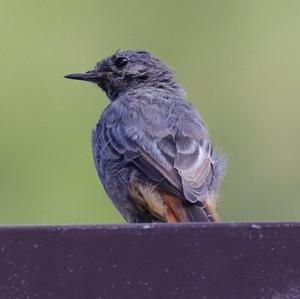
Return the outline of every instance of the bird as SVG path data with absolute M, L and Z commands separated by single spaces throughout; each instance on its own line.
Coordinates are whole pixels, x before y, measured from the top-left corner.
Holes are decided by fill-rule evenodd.
M 94 161 L 98 175 L 108 196 L 125 220 L 130 223 L 148 223 L 165 222 L 169 223 L 188 222 L 213 222 L 217 220 L 216 203 L 219 187 L 226 168 L 226 158 L 214 149 L 205 123 L 197 109 L 187 99 L 187 94 L 181 85 L 176 82 L 175 71 L 162 60 L 149 51 L 142 49 L 119 49 L 113 54 L 97 62 L 94 68 L 85 72 L 68 74 L 65 78 L 92 82 L 105 92 L 110 101 L 102 113 L 98 122 L 92 132 L 92 148 Z

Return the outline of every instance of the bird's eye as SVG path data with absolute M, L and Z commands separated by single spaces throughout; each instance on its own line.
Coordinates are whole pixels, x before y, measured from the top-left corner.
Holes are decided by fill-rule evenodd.
M 128 59 L 124 57 L 118 57 L 115 61 L 115 65 L 119 68 L 123 67 L 128 63 Z

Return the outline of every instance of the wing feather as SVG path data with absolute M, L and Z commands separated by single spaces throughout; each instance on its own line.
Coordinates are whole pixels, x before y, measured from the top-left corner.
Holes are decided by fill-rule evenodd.
M 139 114 L 130 113 L 126 113 L 122 109 L 122 116 L 112 121 L 112 111 L 106 111 L 107 115 L 101 125 L 102 131 L 101 135 L 106 145 L 106 149 L 113 159 L 117 154 L 122 158 L 124 163 L 129 163 L 135 167 L 142 174 L 140 179 L 152 182 L 162 189 L 188 201 L 193 203 L 198 201 L 202 203 L 215 186 L 216 176 L 215 164 L 212 146 L 205 126 L 199 115 L 193 111 L 189 116 L 186 112 L 182 120 L 178 115 L 178 124 L 165 125 L 168 120 L 175 115 L 167 116 L 162 115 L 155 118 L 160 120 L 159 126 L 155 125 L 151 126 L 152 119 L 149 115 L 149 110 L 147 115 L 143 115 L 143 111 L 139 111 Z M 138 115 L 138 119 L 127 119 L 123 117 L 126 115 Z M 159 113 L 160 110 L 155 109 L 155 113 Z M 165 117 L 166 122 L 162 122 Z
M 126 162 L 134 165 L 144 174 L 143 179 L 152 181 L 163 189 L 172 193 L 191 202 L 202 201 L 205 199 L 212 181 L 213 175 L 212 169 L 213 165 L 212 157 L 207 150 L 208 141 L 202 142 L 202 145 L 192 137 L 182 135 L 176 136 L 169 134 L 166 136 L 158 138 L 153 138 L 138 129 L 132 128 L 126 128 L 121 124 L 112 125 L 106 126 L 105 133 L 108 149 L 114 156 L 116 152 L 123 156 Z

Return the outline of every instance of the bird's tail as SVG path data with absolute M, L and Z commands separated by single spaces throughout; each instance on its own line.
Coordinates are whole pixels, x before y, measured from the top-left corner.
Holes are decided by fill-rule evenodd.
M 215 222 L 217 219 L 217 215 L 214 209 L 213 208 L 212 210 L 210 206 L 206 204 L 204 207 L 202 203 L 193 203 L 185 207 L 185 209 L 187 216 L 189 222 Z
M 148 185 L 136 183 L 131 183 L 131 196 L 133 200 L 139 208 L 139 213 L 135 213 L 140 217 L 134 217 L 134 222 L 161 222 L 161 221 L 170 223 L 185 222 L 211 222 L 216 220 L 216 219 L 213 207 L 213 202 L 206 201 L 205 203 L 198 202 L 194 203 L 190 203 L 168 192 L 157 190 L 155 186 L 148 184 Z
M 167 208 L 166 218 L 167 222 L 211 222 L 216 221 L 217 217 L 214 209 L 212 203 L 207 201 L 205 204 L 199 202 L 195 203 L 183 203 L 182 199 L 179 198 L 169 193 L 163 193 L 162 196 Z

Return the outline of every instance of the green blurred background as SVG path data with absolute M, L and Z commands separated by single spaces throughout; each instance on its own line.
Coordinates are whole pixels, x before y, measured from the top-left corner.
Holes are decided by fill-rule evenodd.
M 178 81 L 186 88 L 190 99 L 201 112 L 208 125 L 213 141 L 228 157 L 228 171 L 222 187 L 219 211 L 222 220 L 300 220 L 299 175 L 300 82 L 300 1 L 244 1 L 240 0 L 218 1 L 98 1 L 59 0 L 53 1 L 8 1 L 0 0 L 0 58 L 1 62 L 0 83 L 0 152 L 0 224 L 57 223 L 119 223 L 123 221 L 106 196 L 99 182 L 93 163 L 90 144 L 90 133 L 101 112 L 108 102 L 104 93 L 91 84 L 63 79 L 63 74 L 90 69 L 100 59 L 120 48 L 144 48 L 152 51 L 171 65 L 177 72 Z

